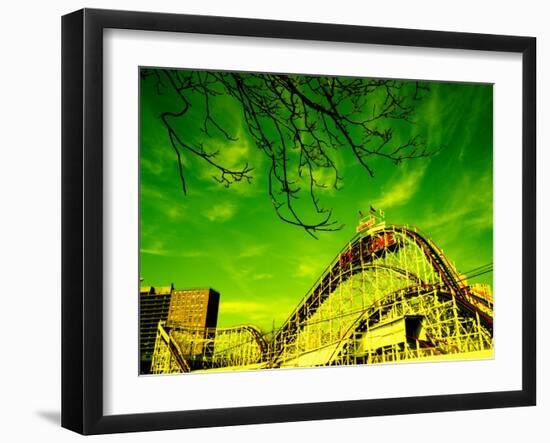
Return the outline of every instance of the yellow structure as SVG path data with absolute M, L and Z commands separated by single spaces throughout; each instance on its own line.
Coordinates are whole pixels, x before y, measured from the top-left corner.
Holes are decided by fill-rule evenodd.
M 157 341 L 158 327 L 159 323 L 172 327 L 189 328 L 195 330 L 193 346 L 190 350 L 193 355 L 209 351 L 209 347 L 204 347 L 203 341 L 210 336 L 207 330 L 216 329 L 220 294 L 216 291 L 210 288 L 187 289 L 183 290 L 175 289 L 173 284 L 167 287 L 140 287 L 140 374 L 151 374 L 153 350 Z M 198 334 L 202 334 L 199 341 Z
M 408 361 L 493 358 L 493 299 L 490 287 L 479 285 L 468 286 L 464 277 L 459 275 L 440 249 L 415 227 L 388 225 L 371 215 L 369 220 L 362 220 L 355 236 L 332 261 L 279 330 L 266 339 L 252 325 L 226 329 L 199 329 L 175 327 L 159 322 L 153 359 L 153 373 L 292 367 L 368 364 Z

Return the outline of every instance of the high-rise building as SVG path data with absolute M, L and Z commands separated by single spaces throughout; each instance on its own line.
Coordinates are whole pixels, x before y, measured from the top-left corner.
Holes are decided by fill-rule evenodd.
M 161 287 L 157 288 L 151 287 L 144 287 L 140 288 L 140 300 L 139 321 L 140 329 L 139 334 L 140 346 L 140 374 L 146 374 L 150 373 L 151 362 L 155 344 L 157 329 L 159 321 L 166 321 L 168 316 L 173 285 L 166 287 Z
M 189 330 L 190 335 L 199 334 L 203 338 L 212 333 L 206 329 L 216 329 L 220 295 L 217 291 L 209 288 L 177 290 L 173 285 L 167 287 L 140 287 L 140 374 L 150 374 L 151 365 L 159 321 L 164 321 L 167 328 L 177 328 Z M 202 348 L 194 351 L 200 353 L 205 352 Z
M 200 289 L 175 290 L 172 295 L 168 317 L 166 324 L 167 329 L 177 328 L 179 337 L 186 336 L 186 343 L 181 350 L 186 354 L 189 364 L 193 367 L 202 365 L 204 359 L 209 359 L 214 352 L 213 343 L 207 339 L 214 339 L 217 322 L 220 294 L 216 291 L 210 288 Z
M 198 289 L 173 290 L 171 299 L 167 322 L 167 327 L 175 327 L 195 329 L 214 328 L 217 326 L 217 322 L 220 294 L 216 291 L 210 288 Z

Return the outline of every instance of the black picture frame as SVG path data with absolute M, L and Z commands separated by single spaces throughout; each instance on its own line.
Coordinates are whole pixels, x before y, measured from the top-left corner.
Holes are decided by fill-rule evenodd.
M 510 407 L 536 405 L 536 171 L 536 38 L 402 29 L 220 17 L 83 9 L 62 17 L 62 426 L 83 434 L 95 434 L 280 422 Z M 103 182 L 103 31 L 108 28 L 138 30 L 343 42 L 517 53 L 522 54 L 522 159 L 522 299 L 521 303 L 522 365 L 522 390 L 511 391 L 297 404 L 289 404 L 122 415 L 103 415 L 103 298 Z

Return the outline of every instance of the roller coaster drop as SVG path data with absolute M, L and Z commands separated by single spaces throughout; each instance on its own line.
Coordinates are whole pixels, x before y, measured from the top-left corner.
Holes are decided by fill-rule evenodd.
M 159 322 L 152 365 L 152 373 L 177 373 L 181 372 L 362 364 L 418 360 L 433 360 L 479 358 L 491 358 L 493 354 L 493 300 L 489 291 L 477 291 L 461 277 L 436 245 L 416 228 L 384 224 L 372 216 L 360 225 L 357 234 L 339 253 L 279 330 L 267 337 L 256 328 L 249 325 L 226 329 L 190 329 Z

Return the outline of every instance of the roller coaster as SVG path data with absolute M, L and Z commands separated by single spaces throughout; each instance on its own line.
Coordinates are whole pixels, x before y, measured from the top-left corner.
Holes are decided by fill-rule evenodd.
M 267 335 L 251 325 L 222 329 L 193 329 L 159 322 L 152 365 L 152 374 L 186 372 L 368 364 L 410 361 L 480 358 L 491 358 L 493 354 L 493 300 L 490 288 L 479 289 L 476 285 L 469 286 L 433 241 L 416 227 L 389 225 L 372 215 L 360 223 L 356 234 L 339 252 L 279 329 Z

